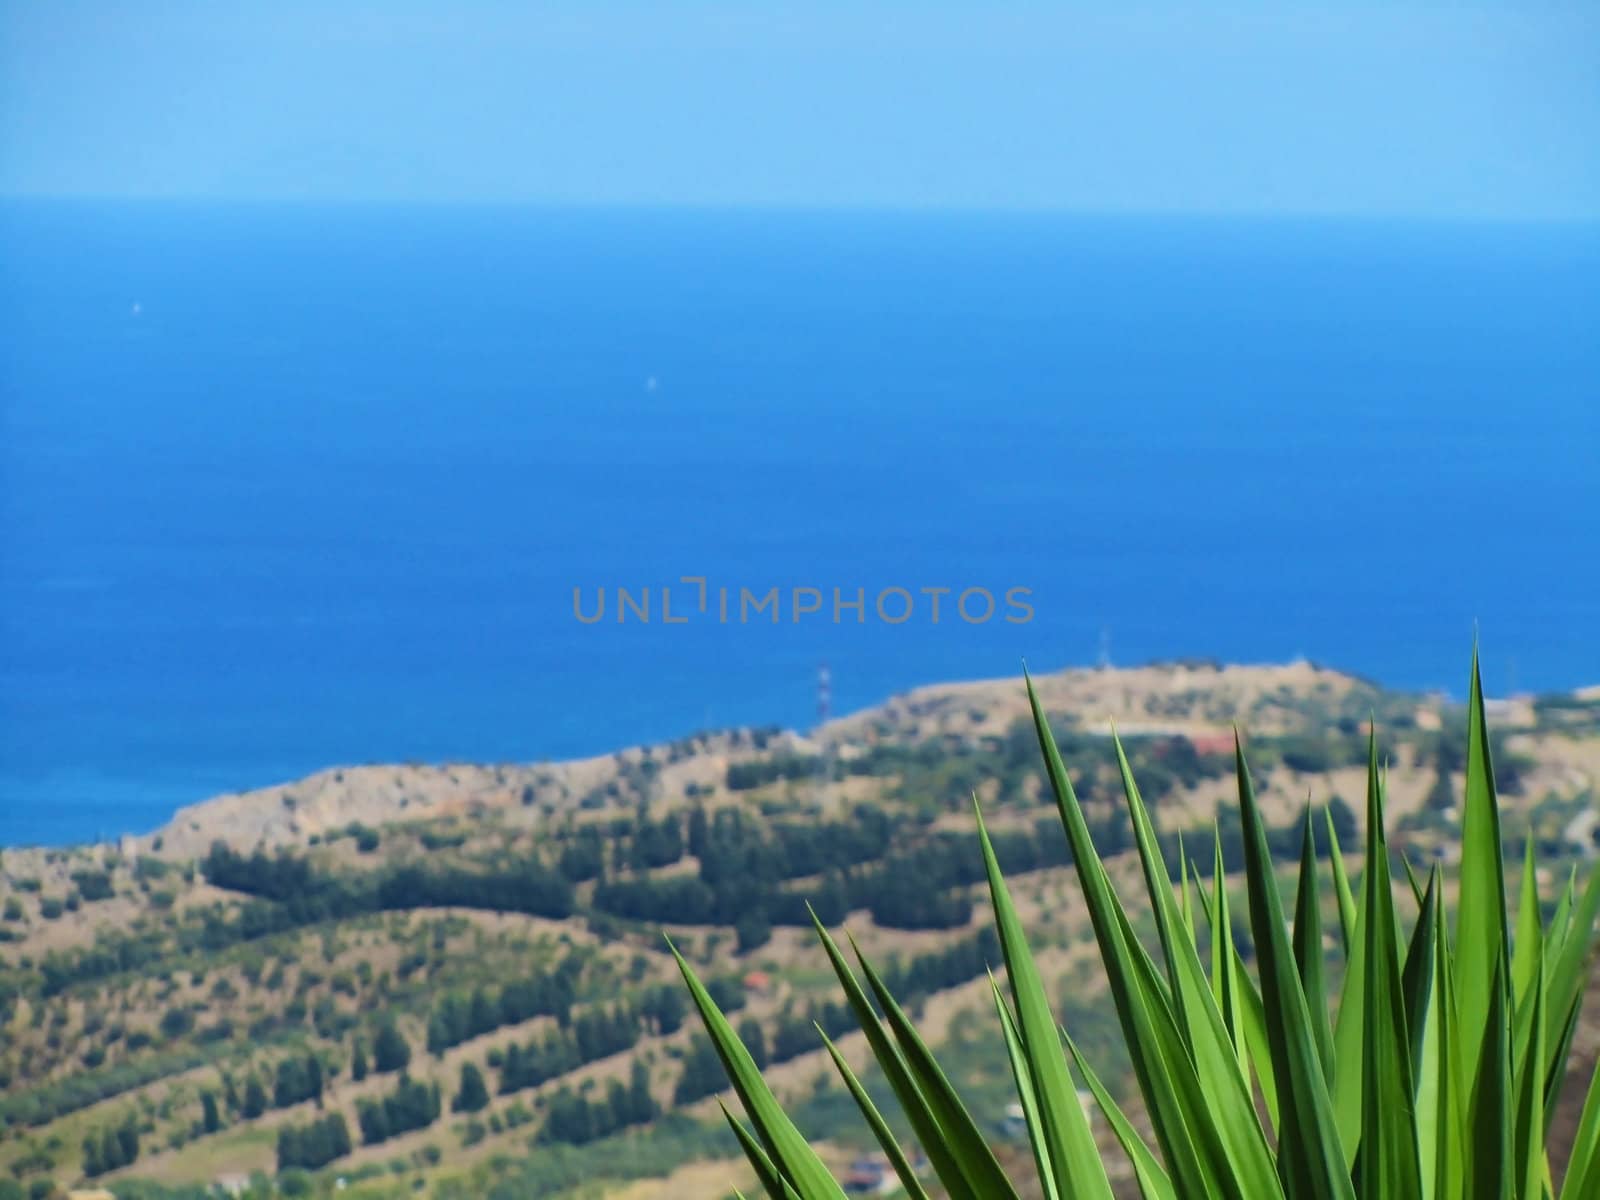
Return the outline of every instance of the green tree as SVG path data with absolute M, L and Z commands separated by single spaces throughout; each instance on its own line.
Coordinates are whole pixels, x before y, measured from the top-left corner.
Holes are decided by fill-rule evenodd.
M 727 1085 L 721 1060 L 713 1044 L 705 1035 L 696 1033 L 683 1060 L 683 1071 L 674 1089 L 674 1105 L 681 1105 L 693 1102 L 723 1089 Z
M 262 1115 L 267 1109 L 267 1097 L 264 1087 L 258 1078 L 252 1074 L 246 1084 L 241 1112 L 246 1119 L 253 1119 Z
M 202 1127 L 206 1133 L 216 1133 L 221 1127 L 221 1119 L 216 1096 L 210 1090 L 202 1093 L 202 1108 L 203 1112 Z
M 375 1069 L 380 1072 L 390 1072 L 404 1069 L 410 1063 L 411 1053 L 410 1046 L 398 1030 L 392 1020 L 385 1020 L 379 1029 L 374 1042 L 374 1061 Z
M 462 1063 L 458 1091 L 452 1103 L 452 1111 L 472 1113 L 480 1111 L 488 1105 L 490 1097 L 482 1074 L 478 1067 L 470 1062 Z
M 352 1079 L 358 1082 L 365 1079 L 369 1071 L 369 1066 L 363 1042 L 357 1038 L 353 1046 L 351 1070 Z
M 763 946 L 770 940 L 772 931 L 770 922 L 763 911 L 755 910 L 740 918 L 735 927 L 737 942 L 737 954 L 747 954 Z
M 738 1030 L 739 1037 L 743 1041 L 758 1069 L 765 1069 L 769 1062 L 767 1043 L 761 1024 L 753 1018 L 747 1018 L 740 1022 Z
M 621 1124 L 628 1125 L 648 1123 L 658 1115 L 659 1109 L 651 1093 L 649 1069 L 636 1057 L 632 1063 L 629 1088 L 627 1094 L 627 1108 Z

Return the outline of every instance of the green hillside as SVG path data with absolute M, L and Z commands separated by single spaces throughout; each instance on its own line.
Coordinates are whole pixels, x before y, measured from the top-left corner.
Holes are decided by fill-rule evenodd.
M 118 1195 L 199 1194 L 213 1186 L 288 1194 L 551 1196 L 623 1189 L 630 1198 L 723 1192 L 748 1182 L 714 1103 L 724 1072 L 690 1014 L 663 930 L 695 965 L 806 1127 L 842 1165 L 868 1149 L 849 1097 L 826 1070 L 818 1025 L 861 1063 L 859 1036 L 809 932 L 808 905 L 829 925 L 845 924 L 888 972 L 1002 1144 L 1017 1134 L 1006 1114 L 1012 1094 L 990 1041 L 987 966 L 998 965 L 970 799 L 976 791 L 1047 980 L 1079 1029 L 1112 1028 L 1063 837 L 1038 774 L 1036 741 L 1015 710 L 1015 681 L 923 690 L 805 737 L 768 730 L 711 734 L 579 765 L 361 768 L 185 811 L 166 831 L 114 845 L 6 852 L 0 859 L 0 1197 L 104 1186 Z M 1303 805 L 1328 806 L 1353 853 L 1369 714 L 1388 758 L 1396 845 L 1419 864 L 1452 844 L 1466 723 L 1444 698 L 1394 694 L 1332 671 L 1180 665 L 1056 676 L 1055 723 L 1103 853 L 1131 846 L 1101 714 L 1115 715 L 1175 875 L 1180 854 L 1209 865 L 1214 826 L 1231 854 L 1232 721 L 1245 729 L 1278 854 L 1297 858 Z M 1593 854 L 1600 758 L 1600 703 L 1569 695 L 1499 704 L 1491 718 L 1509 841 L 1533 837 L 1552 872 Z M 1081 1035 L 1115 1086 L 1126 1065 Z

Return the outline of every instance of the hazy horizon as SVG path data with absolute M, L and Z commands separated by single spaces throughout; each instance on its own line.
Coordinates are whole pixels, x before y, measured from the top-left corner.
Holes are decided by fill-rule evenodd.
M 81 3 L 10 3 L 0 10 L 0 196 L 643 207 L 1330 216 L 1537 221 L 1600 219 L 1600 100 L 1583 47 L 1600 44 L 1600 17 L 1592 5 L 1357 5 L 1334 11 L 1233 3 L 1201 15 L 1169 3 L 977 6 L 960 0 L 924 5 L 773 4 L 754 11 L 703 3 L 469 4 L 442 12 L 424 4 L 215 6 L 168 2 L 131 9 Z
M 1384 213 L 1302 210 L 1261 212 L 1226 210 L 999 205 L 979 206 L 839 202 L 595 201 L 586 202 L 533 199 L 457 199 L 410 197 L 267 197 L 157 196 L 65 192 L 59 193 L 0 193 L 0 207 L 79 205 L 181 207 L 290 212 L 370 210 L 596 215 L 615 214 L 675 214 L 744 217 L 902 217 L 961 220 L 986 218 L 1078 222 L 1185 222 L 1218 224 L 1339 225 L 1382 227 L 1539 227 L 1583 229 L 1600 225 L 1600 213 L 1571 215 Z

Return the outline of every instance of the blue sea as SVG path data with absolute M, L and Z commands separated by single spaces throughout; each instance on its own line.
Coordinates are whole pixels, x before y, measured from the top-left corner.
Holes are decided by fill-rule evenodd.
M 830 666 L 837 712 L 924 682 L 1088 663 L 1194 656 L 1259 662 L 1305 656 L 1398 686 L 1462 691 L 1476 627 L 1491 691 L 1555 689 L 1600 681 L 1600 231 L 1596 227 L 995 215 L 217 207 L 173 204 L 8 202 L 0 226 L 0 843 L 57 843 L 158 827 L 177 805 L 342 763 L 558 759 L 735 724 L 812 724 L 819 664 Z M 717 588 L 818 587 L 825 610 L 797 621 L 715 619 Z M 575 620 L 572 597 L 620 587 L 657 594 L 651 621 Z M 964 588 L 988 588 L 1002 608 L 984 624 L 951 616 Z M 913 593 L 913 619 L 889 625 L 871 609 L 891 586 Z M 868 596 L 866 621 L 831 615 L 832 588 Z M 1033 620 L 1007 624 L 1002 593 L 1028 587 Z M 934 624 L 920 588 L 953 588 Z M 673 609 L 689 621 L 662 623 L 658 589 L 673 584 Z M 684 575 L 708 580 L 708 613 L 699 613 Z

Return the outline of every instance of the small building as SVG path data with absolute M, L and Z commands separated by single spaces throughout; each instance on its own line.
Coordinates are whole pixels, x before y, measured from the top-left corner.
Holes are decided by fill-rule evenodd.
M 1234 754 L 1235 748 L 1234 735 L 1230 732 L 1215 732 L 1217 733 L 1190 734 L 1188 740 L 1196 755 L 1201 757 L 1223 755 L 1230 756 Z
M 846 1192 L 853 1195 L 889 1195 L 901 1190 L 901 1185 L 886 1156 L 881 1154 L 860 1158 L 854 1161 L 845 1175 L 843 1183 Z

